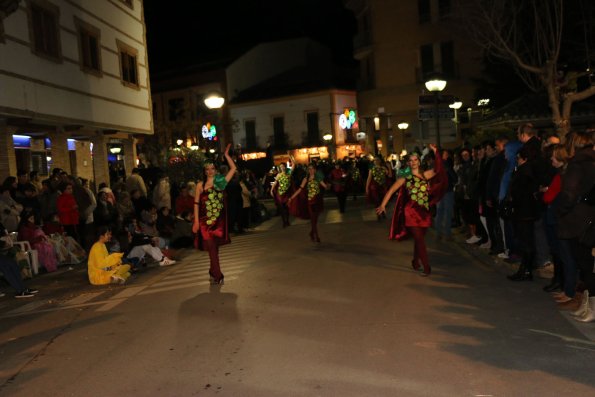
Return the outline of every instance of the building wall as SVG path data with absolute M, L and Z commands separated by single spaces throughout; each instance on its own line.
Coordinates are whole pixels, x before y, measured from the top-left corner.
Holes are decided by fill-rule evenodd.
M 273 117 L 284 116 L 284 128 L 287 135 L 289 148 L 300 147 L 307 133 L 307 112 L 318 112 L 318 118 L 320 137 L 331 130 L 331 120 L 329 115 L 332 111 L 332 98 L 330 92 L 319 92 L 307 95 L 279 98 L 230 106 L 230 116 L 233 122 L 237 122 L 237 128 L 234 132 L 234 142 L 239 143 L 244 147 L 246 140 L 245 121 L 254 120 L 256 124 L 257 145 L 264 148 L 268 142 L 274 143 Z
M 358 92 L 358 105 L 362 116 L 372 118 L 380 114 L 379 109 L 384 109 L 385 117 L 390 118 L 392 124 L 391 133 L 398 133 L 395 126 L 401 119 L 409 123 L 409 145 L 418 144 L 420 140 L 427 142 L 435 139 L 435 121 L 420 122 L 417 118 L 418 96 L 425 93 L 424 78 L 421 73 L 421 45 L 433 45 L 434 69 L 438 72 L 442 70 L 440 43 L 453 41 L 456 77 L 449 79 L 444 94 L 456 96 L 462 100 L 465 108 L 473 105 L 475 86 L 473 80 L 479 77 L 481 72 L 479 52 L 469 39 L 463 36 L 452 19 L 438 17 L 438 0 L 430 0 L 430 22 L 420 23 L 417 0 L 390 1 L 386 0 L 346 0 L 347 7 L 351 8 L 358 19 L 359 32 L 354 43 L 355 47 L 355 56 L 360 60 L 362 71 Z M 441 120 L 440 125 L 442 143 L 455 142 L 454 124 L 451 120 Z M 371 72 L 367 74 L 366 69 L 370 64 Z M 453 13 L 456 2 L 452 1 Z
M 59 63 L 33 54 L 27 14 L 28 2 L 22 2 L 19 10 L 4 20 L 5 43 L 0 45 L 0 114 L 21 115 L 34 115 L 40 121 L 69 123 L 134 132 L 151 133 L 151 108 L 144 26 L 141 1 L 134 0 L 132 10 L 119 1 L 80 0 L 75 3 L 67 0 L 48 0 L 47 2 L 59 8 L 59 36 L 62 56 Z M 102 76 L 99 76 L 81 71 L 76 19 L 92 25 L 100 30 Z M 120 77 L 120 67 L 117 40 L 137 50 L 139 89 L 130 88 L 122 84 Z

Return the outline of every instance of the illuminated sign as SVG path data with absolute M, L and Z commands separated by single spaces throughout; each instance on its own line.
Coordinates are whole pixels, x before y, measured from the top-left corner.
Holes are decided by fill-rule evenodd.
M 262 152 L 257 152 L 253 153 L 249 153 L 243 154 L 242 153 L 241 158 L 246 161 L 264 158 L 266 158 L 266 153 Z
M 202 126 L 202 134 L 203 138 L 210 140 L 217 140 L 217 131 L 215 126 L 210 123 L 206 123 L 208 124 Z
M 24 148 L 25 149 L 29 149 L 31 146 L 31 138 L 30 136 L 20 135 L 14 135 L 12 136 L 13 140 L 13 145 L 15 149 L 20 149 Z
M 356 115 L 356 110 L 352 109 L 345 109 L 343 113 L 339 117 L 339 124 L 342 129 L 350 129 L 354 128 L 355 125 L 357 120 Z

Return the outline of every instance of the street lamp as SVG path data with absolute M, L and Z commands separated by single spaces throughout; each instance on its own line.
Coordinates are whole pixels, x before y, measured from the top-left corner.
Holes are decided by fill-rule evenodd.
M 459 137 L 459 130 L 458 126 L 459 122 L 458 117 L 458 110 L 462 107 L 462 103 L 460 100 L 456 99 L 452 104 L 449 104 L 449 108 L 454 109 L 455 118 L 454 116 L 455 129 L 456 139 L 460 138 Z
M 182 139 L 178 139 L 176 142 L 177 145 L 180 146 L 182 145 L 184 141 Z
M 445 80 L 438 78 L 433 78 L 425 82 L 425 86 L 429 92 L 434 93 L 435 99 L 435 108 L 436 130 L 436 145 L 440 148 L 440 142 L 439 119 L 439 96 L 440 92 L 444 90 L 447 84 Z
M 397 124 L 398 129 L 401 131 L 401 144 L 402 148 L 400 149 L 404 150 L 405 146 L 404 142 L 405 142 L 404 134 L 405 136 L 405 130 L 407 130 L 410 124 L 405 121 L 402 121 Z M 395 144 L 394 150 L 395 148 L 395 153 L 397 153 L 397 149 Z
M 325 142 L 329 154 L 329 158 L 332 158 L 331 153 L 331 143 L 333 136 L 331 133 L 326 133 L 328 134 L 323 135 L 323 139 Z
M 207 95 L 204 100 L 205 105 L 210 109 L 219 109 L 224 105 L 225 101 L 225 100 L 220 94 L 216 93 L 212 93 L 208 95 Z

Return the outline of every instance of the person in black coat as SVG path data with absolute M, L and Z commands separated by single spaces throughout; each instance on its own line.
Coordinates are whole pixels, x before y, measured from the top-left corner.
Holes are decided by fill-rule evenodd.
M 558 222 L 558 237 L 570 244 L 571 250 L 580 271 L 580 278 L 584 283 L 589 296 L 594 301 L 587 304 L 590 308 L 581 321 L 595 321 L 595 275 L 593 271 L 594 259 L 592 253 L 593 247 L 585 245 L 581 238 L 586 231 L 590 223 L 595 222 L 595 206 L 583 200 L 593 189 L 595 182 L 595 152 L 593 148 L 594 141 L 592 132 L 577 132 L 569 134 L 566 139 L 568 152 L 571 157 L 565 173 L 562 177 L 562 187 L 557 199 L 556 213 Z M 575 295 L 577 307 L 585 302 L 578 301 L 586 296 Z
M 534 223 L 538 216 L 536 193 L 539 187 L 537 180 L 533 172 L 529 158 L 529 150 L 523 146 L 517 155 L 518 161 L 517 168 L 513 175 L 509 188 L 513 211 L 512 218 L 515 236 L 522 255 L 521 263 L 517 272 L 507 277 L 512 281 L 528 281 L 532 280 L 532 274 L 535 251 L 535 246 Z

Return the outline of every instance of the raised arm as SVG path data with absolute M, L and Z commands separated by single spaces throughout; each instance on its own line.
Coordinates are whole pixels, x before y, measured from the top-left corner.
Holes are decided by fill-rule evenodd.
M 432 179 L 436 174 L 442 171 L 443 164 L 442 163 L 441 153 L 439 152 L 438 151 L 437 146 L 433 144 L 430 144 L 429 147 L 434 153 L 434 168 L 431 169 L 424 172 L 424 178 L 428 180 L 428 179 Z
M 385 195 L 382 201 L 382 202 L 378 208 L 376 208 L 376 213 L 380 215 L 381 214 L 385 212 L 385 208 L 393 194 L 395 193 L 401 188 L 405 181 L 405 178 L 399 178 L 393 183 Z
M 236 172 L 237 168 L 235 163 L 229 154 L 229 150 L 232 144 L 228 144 L 224 153 L 224 156 L 228 164 L 229 168 L 229 170 L 225 177 L 226 181 L 228 182 L 232 179 Z

